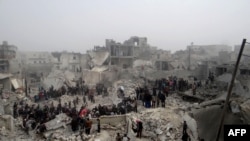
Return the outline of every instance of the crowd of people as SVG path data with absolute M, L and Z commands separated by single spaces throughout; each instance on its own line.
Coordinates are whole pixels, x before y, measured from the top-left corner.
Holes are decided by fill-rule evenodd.
M 43 107 L 31 105 L 26 104 L 24 101 L 16 102 L 13 107 L 13 112 L 14 118 L 22 117 L 23 121 L 22 128 L 26 131 L 33 129 L 36 129 L 38 134 L 39 133 L 46 131 L 45 123 L 49 121 L 54 119 L 58 114 L 63 113 L 67 115 L 72 118 L 71 125 L 72 131 L 85 130 L 85 134 L 89 134 L 92 126 L 92 121 L 90 120 L 92 117 L 97 118 L 97 131 L 100 132 L 100 121 L 99 117 L 105 115 L 110 115 L 125 114 L 132 111 L 137 112 L 137 101 L 141 100 L 144 106 L 147 108 L 165 107 L 165 100 L 172 92 L 177 91 L 184 91 L 192 89 L 194 96 L 196 93 L 196 88 L 202 86 L 202 84 L 199 80 L 193 83 L 189 83 L 189 81 L 181 78 L 174 77 L 170 77 L 167 79 L 164 78 L 155 80 L 155 82 L 150 86 L 139 87 L 135 88 L 136 98 L 124 97 L 124 89 L 118 89 L 119 94 L 123 94 L 123 98 L 122 102 L 116 105 L 99 105 L 90 110 L 86 110 L 83 117 L 83 110 L 87 108 L 87 97 L 90 102 L 95 103 L 95 95 L 108 95 L 108 89 L 102 85 L 98 84 L 95 89 L 89 89 L 86 85 L 74 87 L 69 87 L 68 89 L 64 86 L 59 89 L 60 90 L 55 90 L 52 85 L 47 92 L 42 86 L 39 90 L 38 97 L 35 97 L 35 102 L 38 102 L 43 99 L 47 100 L 51 98 L 57 98 L 59 103 L 56 107 L 52 102 L 50 105 L 44 105 Z M 60 96 L 65 94 L 75 95 L 77 97 L 73 101 L 69 101 L 65 103 L 61 102 Z M 137 132 L 137 136 L 141 138 L 142 126 L 142 121 L 138 123 L 137 128 L 133 128 L 134 131 Z M 78 112 L 76 107 L 80 102 L 81 98 L 78 97 L 82 97 L 82 100 L 84 104 Z M 123 138 L 129 139 L 126 134 L 122 137 L 118 133 L 116 140 L 118 141 Z M 183 131 L 183 138 L 187 139 L 186 138 L 187 133 Z M 30 94 L 30 88 L 29 91 Z
M 29 130 L 33 130 L 36 129 L 37 133 L 42 133 L 42 132 L 46 131 L 46 127 L 45 124 L 47 122 L 54 119 L 58 114 L 65 113 L 68 116 L 72 118 L 71 125 L 72 131 L 78 131 L 78 130 L 85 129 L 86 130 L 86 134 L 89 134 L 92 125 L 92 121 L 90 120 L 91 117 L 97 118 L 104 115 L 117 115 L 117 114 L 125 114 L 125 113 L 135 109 L 130 108 L 134 106 L 131 106 L 133 101 L 134 102 L 135 100 L 132 99 L 123 99 L 123 101 L 117 105 L 108 106 L 108 105 L 101 105 L 100 104 L 91 110 L 87 109 L 87 103 L 86 96 L 90 102 L 93 102 L 93 98 L 95 95 L 98 95 L 97 91 L 94 91 L 94 89 L 85 89 L 83 95 L 76 95 L 76 98 L 71 101 L 68 100 L 68 102 L 62 103 L 61 98 L 57 98 L 58 99 L 58 105 L 54 105 L 52 101 L 49 105 L 47 104 L 44 105 L 44 106 L 40 106 L 40 104 L 38 103 L 36 107 L 35 104 L 32 105 L 28 105 L 25 100 L 21 100 L 20 102 L 15 102 L 13 106 L 13 116 L 15 118 L 21 117 L 23 121 L 22 126 L 21 126 L 28 133 Z M 46 97 L 50 97 L 47 92 L 42 87 L 39 89 L 40 91 L 38 95 L 42 95 L 40 96 L 41 99 L 45 98 L 45 100 L 48 100 Z M 81 107 L 79 111 L 77 109 L 77 105 L 79 104 L 81 99 L 79 97 L 82 97 L 83 104 L 85 104 Z M 98 132 L 100 132 L 100 120 L 98 121 Z M 87 109 L 86 113 L 84 113 L 84 117 L 82 112 L 84 109 Z M 53 86 L 51 86 L 50 91 L 51 92 L 54 91 Z M 41 102 L 34 99 L 35 102 Z M 104 91 L 100 91 L 106 93 L 104 88 Z
M 137 99 L 142 101 L 143 105 L 147 108 L 163 107 L 165 107 L 165 101 L 167 96 L 174 91 L 185 91 L 190 89 L 191 87 L 193 91 L 193 93 L 194 95 L 197 87 L 197 84 L 201 84 L 202 83 L 194 82 L 193 84 L 189 84 L 188 80 L 184 80 L 183 78 L 177 79 L 177 77 L 170 77 L 167 79 L 164 78 L 155 80 L 155 81 L 151 87 L 152 87 L 151 90 L 148 86 L 142 87 L 137 87 L 135 90 Z

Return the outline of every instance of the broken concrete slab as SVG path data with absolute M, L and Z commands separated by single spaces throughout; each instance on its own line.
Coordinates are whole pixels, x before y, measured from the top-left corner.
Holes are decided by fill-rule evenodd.
M 153 67 L 153 65 L 152 61 L 138 59 L 134 61 L 133 64 L 133 68 L 139 67 L 143 67 L 141 66 L 145 67 L 147 66 L 148 67 Z
M 235 101 L 231 101 L 230 104 L 230 106 L 232 113 L 236 113 L 234 114 L 239 113 L 240 113 L 240 109 L 239 104 Z
M 12 132 L 14 132 L 15 128 L 14 123 L 14 118 L 10 115 L 0 115 L 0 127 L 4 127 Z
M 185 113 L 183 116 L 183 120 L 187 122 L 188 129 L 192 130 L 191 131 L 191 136 L 190 134 L 191 140 L 195 140 L 199 138 L 198 137 L 197 124 L 195 120 L 187 114 Z
M 57 114 L 56 118 L 50 121 L 45 123 L 46 129 L 49 130 L 58 129 L 56 128 L 64 127 L 71 122 L 71 118 L 66 115 L 66 114 L 63 113 L 58 115 Z
M 216 78 L 217 81 L 225 82 L 226 83 L 230 83 L 230 82 L 232 78 L 232 74 L 228 73 L 224 73 L 226 74 L 221 75 Z
M 195 102 L 199 102 L 199 103 L 204 101 L 205 99 L 204 98 L 197 95 L 192 95 L 190 91 L 189 93 L 187 92 L 177 92 L 177 94 L 179 94 L 182 98 L 183 100 Z
M 102 67 L 95 66 L 95 67 L 91 69 L 92 71 L 99 72 L 103 72 L 109 69 L 108 68 L 107 66 L 100 66 Z
M 63 72 L 58 70 L 55 70 L 49 74 L 45 79 L 44 77 L 43 84 L 46 89 L 49 89 L 53 84 L 54 89 L 58 90 L 60 88 L 64 85 L 65 77 L 64 79 L 64 74 Z
M 246 100 L 246 101 L 241 104 L 240 103 L 240 107 L 243 117 L 243 119 L 245 124 L 250 124 L 250 100 Z
M 44 88 L 49 89 L 53 84 L 54 89 L 58 90 L 60 88 L 65 84 L 70 87 L 75 86 L 76 86 L 75 78 L 75 74 L 69 71 L 65 71 L 55 70 L 49 74 L 45 79 L 44 77 L 43 84 Z
M 214 141 L 218 130 L 220 120 L 217 120 L 221 118 L 221 114 L 223 109 L 222 106 L 217 105 L 213 105 L 205 108 L 198 109 L 193 112 L 194 118 L 196 120 L 197 124 L 198 131 L 199 137 L 204 139 L 207 141 Z M 225 117 L 225 121 L 224 124 L 242 124 L 240 117 L 230 112 L 227 112 Z M 220 141 L 223 141 L 224 134 L 222 128 L 222 131 L 220 135 Z
M 93 86 L 100 82 L 101 80 L 101 73 L 99 72 L 88 70 L 83 70 L 82 73 L 82 78 L 85 82 L 85 84 L 92 86 Z
M 93 50 L 92 52 L 88 52 L 88 53 L 91 58 L 91 60 L 94 64 L 95 67 L 96 65 L 99 66 L 103 65 L 103 63 L 107 60 L 109 56 L 109 52 L 103 51 L 96 51 L 94 52 Z

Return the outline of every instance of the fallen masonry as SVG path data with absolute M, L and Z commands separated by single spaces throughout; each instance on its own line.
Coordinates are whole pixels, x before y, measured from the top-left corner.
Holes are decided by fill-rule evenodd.
M 25 72 L 18 73 L 18 75 L 25 75 L 22 86 L 18 81 L 23 82 L 18 78 L 9 78 L 13 75 L 0 74 L 1 79 L 4 84 L 5 88 L 10 86 L 10 90 L 5 90 L 1 91 L 0 107 L 0 140 L 35 141 L 47 140 L 48 141 L 116 141 L 122 138 L 130 138 L 130 141 L 178 141 L 191 139 L 193 141 L 201 141 L 201 139 L 208 141 L 214 141 L 216 136 L 221 115 L 226 99 L 227 90 L 232 77 L 231 74 L 231 69 L 225 68 L 208 59 L 213 52 L 209 52 L 204 48 L 197 47 L 193 52 L 191 57 L 188 50 L 178 52 L 174 55 L 169 52 L 151 48 L 147 43 L 147 38 L 132 37 L 130 39 L 121 44 L 111 40 L 106 41 L 107 47 L 98 47 L 84 55 L 77 53 L 54 53 L 55 56 L 59 57 L 52 68 L 48 69 L 32 71 L 31 67 L 27 67 Z M 225 124 L 250 124 L 249 92 L 250 84 L 247 67 L 240 68 L 240 72 L 236 79 L 228 106 L 225 118 Z M 223 141 L 223 134 L 221 134 L 220 141 Z M 188 63 L 188 55 L 192 61 Z M 134 46 L 135 42 L 139 46 Z M 226 65 L 228 67 L 232 65 Z

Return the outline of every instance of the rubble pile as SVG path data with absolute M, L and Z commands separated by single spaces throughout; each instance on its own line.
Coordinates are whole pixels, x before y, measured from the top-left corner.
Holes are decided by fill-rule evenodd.
M 141 86 L 141 88 L 144 83 L 144 80 L 140 79 L 135 80 L 131 80 L 123 79 L 124 80 L 119 80 L 114 83 L 114 87 L 116 91 L 122 86 L 124 89 L 124 93 L 125 95 L 123 96 L 128 97 L 133 97 L 137 96 L 134 94 L 136 94 L 135 92 L 135 88 Z M 115 91 L 114 93 L 116 93 Z
M 153 140 L 157 139 L 161 141 L 169 140 L 170 141 L 175 141 L 181 138 L 183 129 L 182 130 L 183 120 L 187 121 L 188 125 L 189 132 L 192 139 L 197 139 L 198 136 L 197 127 L 195 120 L 186 113 L 184 112 L 186 111 L 194 105 L 192 104 L 183 102 L 179 102 L 182 100 L 176 97 L 172 96 L 171 96 L 167 98 L 166 107 L 167 108 L 162 108 L 150 109 L 144 110 L 139 113 L 133 113 L 129 115 L 132 122 L 131 124 L 135 124 L 137 119 L 141 120 L 143 123 L 143 136 L 147 138 L 149 138 Z
M 249 124 L 250 122 L 250 109 L 249 104 L 250 106 L 250 100 L 249 99 L 247 100 L 243 103 L 240 105 L 240 108 L 243 116 L 244 122 L 244 123 Z
M 53 141 L 77 141 L 88 140 L 92 138 L 92 136 L 88 136 L 85 134 L 74 134 L 74 133 L 68 136 L 65 136 L 65 133 L 61 131 L 56 131 L 52 133 L 51 134 L 49 137 L 50 140 Z
M 181 123 L 182 121 L 180 115 L 177 114 L 170 110 L 160 108 L 158 109 L 152 109 L 148 110 L 145 112 L 141 113 L 140 119 L 143 121 L 144 125 L 144 136 L 148 138 L 156 138 L 158 137 L 163 139 L 164 138 L 170 140 L 175 140 L 181 137 L 181 131 L 179 131 L 181 128 Z

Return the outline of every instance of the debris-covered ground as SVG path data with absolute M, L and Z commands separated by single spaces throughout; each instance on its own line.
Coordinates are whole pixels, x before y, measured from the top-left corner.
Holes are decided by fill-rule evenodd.
M 155 84 L 151 77 L 148 80 L 139 73 L 134 75 L 131 79 L 126 78 L 117 80 L 107 87 L 107 94 L 96 95 L 97 89 L 91 85 L 90 90 L 94 89 L 94 102 L 87 95 L 83 96 L 85 90 L 76 90 L 75 94 L 67 92 L 63 94 L 62 91 L 57 91 L 60 96 L 53 97 L 42 95 L 40 100 L 35 102 L 35 96 L 40 94 L 39 88 L 31 86 L 29 96 L 22 93 L 9 95 L 1 100 L 1 121 L 0 136 L 1 140 L 31 140 L 70 141 L 115 141 L 118 132 L 122 137 L 125 133 L 132 141 L 142 140 L 149 141 L 175 141 L 182 140 L 183 132 L 183 125 L 185 120 L 187 124 L 187 132 L 191 140 L 197 141 L 201 138 L 208 140 L 214 140 L 213 136 L 215 136 L 218 125 L 218 121 L 225 98 L 226 93 L 225 84 L 229 79 L 225 76 L 220 77 L 213 83 L 205 84 L 197 88 L 195 96 L 193 90 L 188 84 L 185 90 L 179 90 L 178 86 L 174 91 L 169 89 L 165 102 L 165 106 L 160 105 L 155 107 L 146 108 L 143 100 L 139 99 L 135 100 L 137 96 L 136 88 L 142 88 L 146 87 L 152 95 Z M 43 107 L 58 106 L 61 102 L 62 107 L 75 107 L 76 112 L 81 112 L 83 107 L 89 111 L 85 116 L 90 118 L 93 123 L 89 135 L 86 134 L 84 130 L 79 127 L 77 131 L 72 131 L 72 123 L 74 116 L 65 112 L 61 112 L 57 114 L 52 118 L 41 125 L 38 124 L 32 129 L 32 118 L 20 116 L 15 117 L 14 102 L 23 103 L 17 107 L 23 109 L 27 105 L 32 109 L 31 107 Z M 242 87 L 239 81 L 234 89 L 234 93 L 230 105 L 230 110 L 225 121 L 227 123 L 249 123 L 249 100 L 244 100 L 248 96 Z M 48 91 L 53 83 L 58 84 L 56 89 L 59 90 L 65 83 L 58 83 L 58 78 L 52 78 L 50 74 L 48 78 L 44 79 Z M 101 132 L 97 133 L 97 118 L 101 113 L 97 110 L 100 106 L 105 107 L 107 111 L 103 115 L 99 117 Z M 142 137 L 138 139 L 135 129 L 138 120 L 143 123 Z M 68 80 L 66 86 L 76 86 L 77 82 Z M 41 131 L 42 127 L 46 127 L 46 130 Z M 191 85 L 194 82 L 189 79 Z M 114 106 L 117 111 L 113 111 Z M 207 129 L 208 125 L 211 128 Z M 62 78 L 65 74 L 60 76 Z M 69 75 L 73 78 L 72 74 Z

